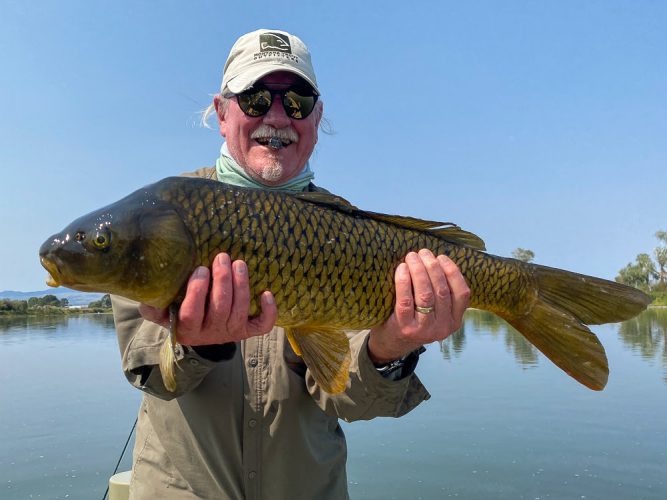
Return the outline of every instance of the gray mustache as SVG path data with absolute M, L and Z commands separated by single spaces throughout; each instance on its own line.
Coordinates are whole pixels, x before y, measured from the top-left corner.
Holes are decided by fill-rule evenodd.
M 295 143 L 299 141 L 299 137 L 296 131 L 292 127 L 288 127 L 277 129 L 271 126 L 263 124 L 251 133 L 251 139 L 269 139 L 273 137 Z

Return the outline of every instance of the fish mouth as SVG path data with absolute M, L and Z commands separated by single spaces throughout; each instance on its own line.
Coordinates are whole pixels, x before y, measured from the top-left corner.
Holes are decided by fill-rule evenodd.
M 51 287 L 57 287 L 61 285 L 61 280 L 59 279 L 61 275 L 60 269 L 58 267 L 57 263 L 42 256 L 40 260 L 41 265 L 47 270 L 48 274 L 46 280 L 46 284 Z
M 58 287 L 62 286 L 73 289 L 86 292 L 98 292 L 99 288 L 94 286 L 83 284 L 85 283 L 78 283 L 74 281 L 69 281 L 65 279 L 61 270 L 56 261 L 48 259 L 44 257 L 40 257 L 40 261 L 43 267 L 47 270 L 48 274 L 46 280 L 46 284 L 50 287 Z

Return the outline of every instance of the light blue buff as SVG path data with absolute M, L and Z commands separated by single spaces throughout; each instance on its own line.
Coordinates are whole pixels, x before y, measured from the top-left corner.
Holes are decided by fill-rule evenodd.
M 295 177 L 283 184 L 275 186 L 268 186 L 258 182 L 248 175 L 245 171 L 231 156 L 228 150 L 226 143 L 223 143 L 220 152 L 220 156 L 216 162 L 216 171 L 218 180 L 225 183 L 245 187 L 254 188 L 272 191 L 281 191 L 300 192 L 304 190 L 314 177 L 314 173 L 310 169 L 309 162 L 306 163 L 302 171 Z

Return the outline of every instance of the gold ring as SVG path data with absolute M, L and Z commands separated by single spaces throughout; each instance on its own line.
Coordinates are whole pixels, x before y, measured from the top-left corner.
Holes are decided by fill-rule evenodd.
M 417 306 L 416 304 L 415 309 L 416 311 L 423 314 L 428 314 L 432 312 L 433 312 L 434 308 L 433 306 L 425 307 Z

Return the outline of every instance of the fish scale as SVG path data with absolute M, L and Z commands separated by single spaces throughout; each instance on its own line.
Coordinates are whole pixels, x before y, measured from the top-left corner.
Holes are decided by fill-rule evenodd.
M 117 294 L 161 308 L 180 300 L 189 276 L 197 265 L 209 266 L 220 251 L 247 262 L 251 293 L 250 315 L 258 315 L 260 293 L 270 289 L 278 307 L 278 325 L 283 326 L 295 351 L 303 356 L 317 383 L 326 391 L 337 393 L 345 389 L 350 348 L 343 330 L 367 329 L 383 322 L 393 313 L 395 292 L 394 271 L 408 252 L 428 248 L 435 254 L 446 254 L 457 264 L 471 291 L 470 306 L 494 312 L 511 324 L 561 369 L 589 388 L 601 390 L 607 382 L 608 368 L 603 346 L 586 325 L 622 321 L 644 310 L 651 299 L 636 289 L 597 278 L 487 254 L 480 239 L 452 224 L 363 211 L 332 195 L 321 193 L 290 193 L 234 187 L 210 179 L 167 178 L 77 220 L 45 242 L 40 250 L 41 262 L 51 274 L 50 284 L 67 286 L 73 289 Z M 173 387 L 172 347 L 166 342 L 160 367 L 167 388 Z M 436 311 L 439 318 L 448 312 Z
M 446 254 L 459 266 L 471 288 L 471 305 L 495 311 L 515 311 L 530 282 L 528 273 L 504 272 L 508 265 L 494 261 L 493 257 L 468 248 L 452 245 L 432 235 L 386 224 L 361 215 L 347 216 L 311 203 L 300 201 L 284 193 L 228 187 L 222 189 L 220 184 L 206 184 L 204 189 L 197 185 L 188 190 L 186 185 L 174 193 L 165 189 L 163 199 L 180 204 L 199 249 L 198 264 L 209 266 L 220 251 L 229 252 L 232 258 L 244 260 L 248 265 L 252 298 L 250 314 L 259 314 L 258 296 L 266 289 L 274 291 L 280 312 L 278 323 L 284 326 L 310 322 L 331 324 L 332 319 L 337 318 L 335 325 L 353 329 L 370 327 L 386 319 L 393 309 L 394 287 L 393 272 L 408 252 L 428 247 L 436 254 Z M 338 301 L 334 303 L 325 301 L 321 291 L 324 283 Z M 216 216 L 212 217 L 203 210 L 202 199 L 215 208 Z M 219 234 L 229 234 L 228 238 L 221 242 Z M 269 270 L 267 277 L 267 263 L 277 263 Z M 335 241 L 327 253 L 328 242 Z M 326 261 L 317 258 L 324 252 Z

